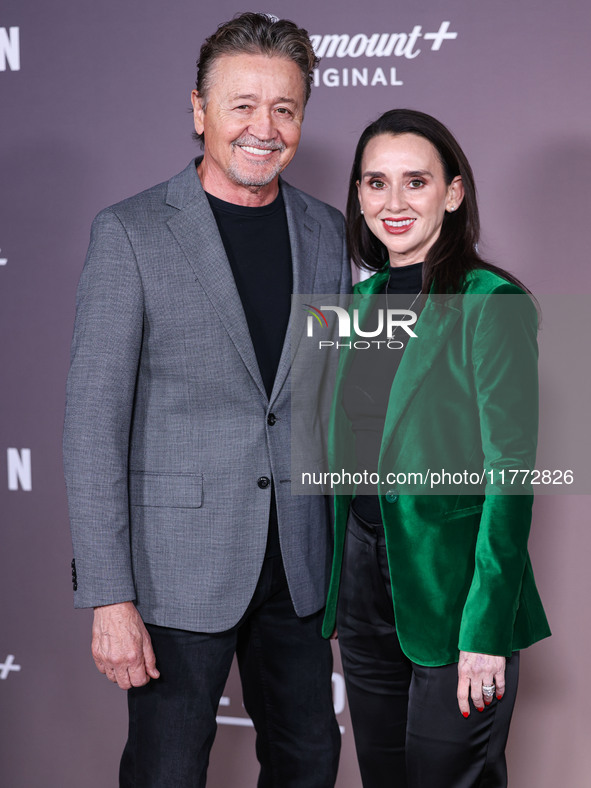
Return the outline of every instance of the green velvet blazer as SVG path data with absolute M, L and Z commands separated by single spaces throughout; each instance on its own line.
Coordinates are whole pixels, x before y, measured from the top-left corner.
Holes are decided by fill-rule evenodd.
M 388 489 L 380 496 L 397 629 L 403 652 L 413 661 L 429 667 L 457 662 L 460 650 L 506 656 L 551 634 L 535 584 L 527 547 L 533 502 L 532 487 L 525 484 L 520 494 L 503 494 L 499 470 L 534 468 L 537 434 L 537 313 L 529 296 L 491 271 L 477 270 L 469 274 L 462 294 L 469 297 L 429 298 L 414 328 L 421 341 L 409 340 L 390 393 L 378 465 L 381 480 L 392 469 L 449 468 L 451 455 L 466 458 L 467 467 L 487 471 L 487 486 L 473 494 L 415 494 L 409 489 Z M 343 385 L 353 353 L 341 350 L 328 439 L 329 468 L 340 470 L 354 443 L 354 432 L 342 406 Z M 323 631 L 327 637 L 334 631 L 347 517 L 352 496 L 336 490 L 334 556 Z M 363 296 L 382 293 L 389 274 L 386 269 L 354 287 L 363 307 Z M 500 309 L 501 301 L 488 296 L 519 294 L 521 298 L 508 300 L 516 308 Z

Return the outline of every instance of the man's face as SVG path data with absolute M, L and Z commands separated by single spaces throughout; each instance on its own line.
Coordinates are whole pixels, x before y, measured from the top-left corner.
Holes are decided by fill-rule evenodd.
M 213 64 L 206 106 L 196 90 L 192 94 L 195 128 L 198 134 L 204 133 L 204 157 L 200 169 L 201 178 L 205 189 L 229 201 L 242 191 L 257 192 L 270 184 L 275 187 L 277 175 L 290 163 L 299 143 L 304 107 L 304 87 L 301 71 L 294 62 L 283 57 L 245 54 L 220 56 Z

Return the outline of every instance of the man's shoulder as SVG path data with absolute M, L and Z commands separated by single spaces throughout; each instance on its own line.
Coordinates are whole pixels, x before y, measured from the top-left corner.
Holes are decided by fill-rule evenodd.
M 99 212 L 97 219 L 110 214 L 114 214 L 121 219 L 130 219 L 155 209 L 161 209 L 165 203 L 168 181 L 165 181 L 124 199 L 105 208 Z
M 344 226 L 344 218 L 341 212 L 336 208 L 291 185 L 281 178 L 281 184 L 284 200 L 290 200 L 294 201 L 301 200 L 304 204 L 307 212 L 321 222 L 329 222 L 335 225 L 340 231 Z
M 114 216 L 125 225 L 138 222 L 145 223 L 153 222 L 157 216 L 166 219 L 178 209 L 196 196 L 200 185 L 195 168 L 195 163 L 193 159 L 184 170 L 170 178 L 105 208 L 98 213 L 95 222 L 110 221 Z

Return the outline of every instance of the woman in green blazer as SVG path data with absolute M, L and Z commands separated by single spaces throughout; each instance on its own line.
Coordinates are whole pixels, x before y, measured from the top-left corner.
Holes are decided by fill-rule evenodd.
M 336 489 L 334 560 L 324 625 L 325 637 L 337 629 L 364 788 L 501 788 L 507 784 L 504 752 L 517 686 L 519 650 L 550 634 L 536 588 L 527 551 L 533 497 L 531 485 L 537 438 L 537 313 L 530 296 L 513 276 L 481 259 L 478 253 L 479 218 L 471 167 L 457 142 L 443 125 L 430 116 L 412 110 L 392 110 L 370 125 L 361 135 L 352 169 L 347 212 L 350 249 L 355 264 L 376 274 L 356 286 L 353 304 L 361 328 L 375 325 L 375 296 L 384 295 L 386 308 L 404 305 L 407 319 L 421 312 L 410 330 L 400 324 L 388 343 L 352 343 L 360 352 L 342 351 L 330 425 L 329 458 L 332 470 L 372 471 L 370 486 Z

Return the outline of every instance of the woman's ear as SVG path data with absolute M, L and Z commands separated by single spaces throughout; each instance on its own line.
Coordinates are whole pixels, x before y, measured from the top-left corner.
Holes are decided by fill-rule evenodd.
M 457 175 L 448 186 L 446 204 L 446 211 L 451 212 L 457 210 L 463 201 L 464 195 L 464 189 L 461 176 Z

